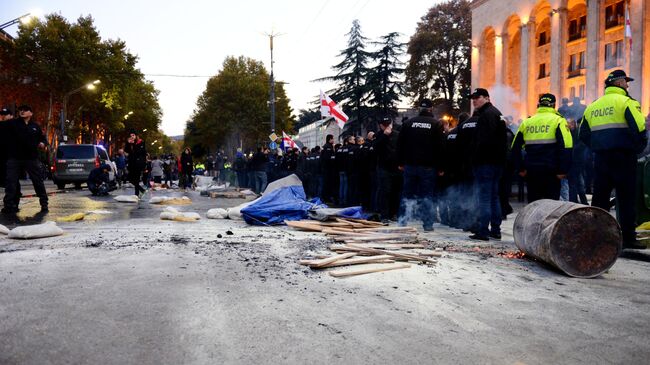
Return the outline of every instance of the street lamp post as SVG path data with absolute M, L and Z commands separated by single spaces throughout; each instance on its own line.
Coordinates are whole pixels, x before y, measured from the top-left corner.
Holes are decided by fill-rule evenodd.
M 61 140 L 63 142 L 67 141 L 67 137 L 65 134 L 65 124 L 67 113 L 67 104 L 69 97 L 85 89 L 90 90 L 94 90 L 98 84 L 102 83 L 100 80 L 96 80 L 91 83 L 86 84 L 65 94 L 63 98 L 63 102 L 62 109 L 60 116 Z
M 270 119 L 271 125 L 271 133 L 275 133 L 275 85 L 273 67 L 274 62 L 273 59 L 273 41 L 275 37 L 282 35 L 283 34 L 272 33 L 266 35 L 269 37 L 270 45 L 271 60 L 270 69 L 270 101 L 269 99 L 270 104 L 271 120 Z

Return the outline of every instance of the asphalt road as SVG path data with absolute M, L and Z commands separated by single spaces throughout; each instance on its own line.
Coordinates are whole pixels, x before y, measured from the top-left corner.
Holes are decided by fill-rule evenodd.
M 117 203 L 111 198 L 92 198 L 87 191 L 70 190 L 51 195 L 50 214 L 39 216 L 37 199 L 26 199 L 17 218 L 2 217 L 0 223 L 11 227 L 93 210 L 107 210 L 113 214 L 87 216 L 83 221 L 59 224 L 67 233 L 62 237 L 16 242 L 0 235 L 0 364 L 277 364 L 281 363 L 348 364 L 647 364 L 650 357 L 650 263 L 620 258 L 610 271 L 597 279 L 572 279 L 534 261 L 503 258 L 495 253 L 514 249 L 511 233 L 512 218 L 505 222 L 503 242 L 478 243 L 466 241 L 464 233 L 436 226 L 436 232 L 421 234 L 436 246 L 449 250 L 435 267 L 417 266 L 404 270 L 340 279 L 297 265 L 301 256 L 324 249 L 329 243 L 318 234 L 298 232 L 285 228 L 251 227 L 240 221 L 202 219 L 196 223 L 159 221 L 160 206 Z M 237 205 L 241 200 L 211 199 L 189 192 L 194 204 L 180 209 L 204 214 L 209 208 Z

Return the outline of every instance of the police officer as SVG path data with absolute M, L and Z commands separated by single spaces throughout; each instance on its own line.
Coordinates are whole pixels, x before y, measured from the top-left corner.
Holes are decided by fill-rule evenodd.
M 27 105 L 23 105 L 18 108 L 19 117 L 8 122 L 6 127 L 7 139 L 7 181 L 5 191 L 3 213 L 12 214 L 18 212 L 19 194 L 19 176 L 22 171 L 26 171 L 33 185 L 36 194 L 39 198 L 42 212 L 48 212 L 48 198 L 43 181 L 43 169 L 41 163 L 38 158 L 38 150 L 46 147 L 46 139 L 39 125 L 32 120 L 33 113 L 31 107 Z
M 526 178 L 528 191 L 528 203 L 541 199 L 549 199 L 558 200 L 560 196 L 561 180 L 565 178 L 571 165 L 573 142 L 566 119 L 555 110 L 556 100 L 555 96 L 551 94 L 544 94 L 539 97 L 537 113 L 523 121 L 519 127 L 512 145 L 512 156 L 515 169 L 522 177 Z M 522 150 L 525 146 L 526 155 L 522 164 Z
M 618 215 L 623 236 L 623 248 L 641 249 L 646 247 L 636 241 L 635 229 L 636 217 L 635 207 L 636 169 L 637 153 L 641 152 L 647 145 L 647 137 L 645 131 L 645 119 L 640 110 L 640 104 L 628 95 L 628 82 L 633 81 L 623 70 L 615 70 L 610 73 L 605 81 L 605 95 L 595 101 L 586 108 L 581 124 L 579 138 L 594 151 L 594 166 L 595 172 L 592 205 L 609 211 L 610 204 L 610 196 L 612 189 L 616 189 L 616 197 L 618 204 Z
M 421 218 L 425 231 L 432 231 L 434 218 L 434 193 L 437 175 L 442 174 L 443 150 L 445 139 L 443 124 L 434 118 L 432 112 L 433 104 L 430 99 L 423 99 L 419 105 L 420 111 L 417 117 L 407 120 L 403 125 L 398 137 L 397 153 L 399 168 L 403 173 L 403 187 L 399 221 L 399 225 L 405 225 L 410 218 Z
M 9 121 L 13 118 L 13 114 L 10 110 L 6 108 L 2 108 L 0 111 L 0 187 L 5 187 L 6 183 L 6 171 L 7 153 L 6 149 L 8 141 L 6 141 L 7 135 L 6 127 L 9 125 Z

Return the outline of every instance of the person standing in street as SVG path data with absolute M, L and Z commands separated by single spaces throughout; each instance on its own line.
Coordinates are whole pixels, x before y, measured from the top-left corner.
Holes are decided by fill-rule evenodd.
M 19 206 L 19 176 L 24 170 L 28 174 L 40 203 L 42 212 L 48 212 L 48 198 L 43 180 L 43 168 L 39 159 L 39 151 L 46 148 L 47 141 L 39 125 L 32 119 L 33 113 L 31 107 L 27 105 L 23 105 L 18 108 L 19 118 L 8 121 L 5 129 L 7 146 L 6 183 L 3 212 L 10 214 L 18 212 Z
M 375 202 L 378 211 L 383 222 L 388 222 L 397 218 L 397 214 L 399 209 L 399 205 L 402 176 L 398 166 L 397 155 L 397 147 L 399 136 L 399 132 L 393 128 L 393 119 L 386 117 L 381 120 L 379 124 L 380 131 L 376 135 L 374 146 L 376 154 L 376 165 L 377 185 L 376 196 L 371 197 Z
M 192 175 L 194 167 L 191 149 L 187 146 L 182 153 L 180 159 L 181 173 L 183 177 L 183 182 L 182 187 L 183 189 L 192 188 L 193 180 L 193 175 Z
M 636 186 L 637 154 L 644 150 L 648 142 L 648 138 L 645 132 L 645 121 L 639 102 L 633 99 L 628 93 L 628 83 L 634 81 L 622 70 L 613 70 L 605 80 L 605 94 L 588 106 L 584 113 L 580 127 L 579 137 L 594 153 L 594 168 L 595 172 L 592 205 L 606 210 L 610 210 L 610 195 L 614 188 L 616 195 L 619 221 L 622 232 L 624 249 L 645 249 L 636 239 L 636 215 L 635 206 Z
M 478 204 L 478 232 L 470 236 L 471 239 L 486 241 L 490 238 L 501 239 L 501 232 L 500 227 L 502 219 L 499 197 L 499 180 L 505 167 L 507 156 L 507 144 L 506 125 L 499 110 L 492 105 L 488 91 L 482 88 L 477 88 L 470 96 L 475 109 L 474 113 L 478 118 L 476 124 L 476 138 L 471 151 L 472 169 L 474 180 L 474 187 Z
M 146 165 L 146 160 L 147 156 L 146 147 L 144 141 L 138 137 L 136 131 L 131 131 L 127 140 L 124 150 L 127 155 L 128 180 L 134 187 L 135 195 L 140 196 L 146 192 L 140 185 L 141 177 Z
M 400 208 L 399 224 L 405 226 L 411 218 L 420 219 L 423 223 L 423 230 L 428 231 L 433 231 L 434 215 L 434 191 L 438 174 L 442 175 L 443 153 L 445 141 L 444 129 L 442 123 L 434 118 L 432 112 L 433 104 L 430 99 L 424 99 L 419 103 L 420 110 L 419 115 L 408 120 L 404 123 L 400 132 L 397 147 L 397 157 L 399 168 L 403 173 L 403 184 Z
M 126 172 L 127 162 L 125 154 L 123 149 L 119 149 L 117 154 L 115 158 L 115 162 L 117 171 L 117 175 L 116 178 L 119 188 L 121 188 L 126 178 Z
M 537 113 L 523 121 L 518 130 L 512 145 L 512 153 L 515 169 L 521 177 L 526 177 L 529 203 L 542 199 L 560 200 L 561 181 L 566 178 L 571 165 L 573 141 L 566 119 L 555 110 L 556 98 L 551 94 L 544 94 L 539 97 Z M 526 152 L 525 158 L 522 158 L 522 147 Z
M 10 124 L 9 121 L 13 119 L 13 114 L 10 110 L 6 108 L 2 108 L 0 111 L 0 187 L 4 188 L 6 185 L 6 173 L 7 151 L 6 149 L 8 144 L 7 137 L 8 136 L 6 127 Z

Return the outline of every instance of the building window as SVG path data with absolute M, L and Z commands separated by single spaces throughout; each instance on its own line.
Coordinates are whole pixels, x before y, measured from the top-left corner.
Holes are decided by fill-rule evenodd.
M 582 75 L 582 70 L 586 69 L 585 58 L 585 51 L 570 55 L 569 69 L 568 67 L 569 78 L 576 77 Z
M 576 40 L 581 39 L 586 37 L 586 31 L 587 21 L 586 16 L 581 16 L 581 17 L 571 20 L 569 24 L 569 36 L 568 41 L 570 42 Z
M 571 87 L 570 90 L 570 97 L 571 99 L 575 98 L 576 92 L 576 91 L 575 87 Z
M 579 86 L 579 96 L 581 100 L 584 100 L 585 98 L 585 85 L 583 84 Z
M 547 70 L 546 63 L 541 63 L 539 66 L 539 68 L 538 79 L 542 79 L 547 77 Z
M 615 27 L 620 26 L 624 24 L 625 10 L 624 1 L 621 1 L 606 7 L 605 12 L 605 28 L 608 29 Z
M 623 62 L 624 52 L 624 44 L 623 39 L 615 42 L 609 43 L 605 45 L 605 69 L 608 69 L 622 66 Z
M 540 33 L 539 36 L 538 46 L 542 46 L 547 44 L 550 42 L 550 38 L 547 33 L 548 32 L 544 31 Z

